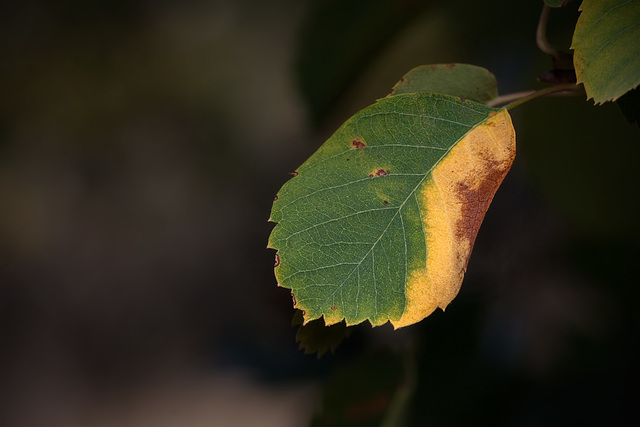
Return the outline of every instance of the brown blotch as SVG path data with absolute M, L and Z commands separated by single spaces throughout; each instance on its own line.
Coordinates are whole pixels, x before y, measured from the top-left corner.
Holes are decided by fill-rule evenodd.
M 370 178 L 377 177 L 385 176 L 389 174 L 389 170 L 379 169 L 373 172 L 368 175 Z
M 389 203 L 389 201 L 385 200 L 384 200 L 381 202 L 385 205 L 388 205 Z
M 457 238 L 469 241 L 470 248 L 473 248 L 477 234 L 486 213 L 496 192 L 509 170 L 505 165 L 497 161 L 487 161 L 484 165 L 486 168 L 486 176 L 477 188 L 470 188 L 466 183 L 462 182 L 457 183 L 456 190 L 462 201 L 462 210 L 460 219 L 456 222 L 456 234 Z
M 278 267 L 280 264 L 280 258 L 278 254 L 276 252 L 275 256 L 275 260 L 274 267 Z
M 274 200 L 274 201 L 278 201 L 278 195 L 275 195 Z
M 298 176 L 298 172 L 296 171 L 292 172 L 289 174 L 292 175 L 294 177 Z
M 366 143 L 360 139 L 355 139 L 351 141 L 351 146 L 356 149 L 360 149 L 366 147 Z
M 330 307 L 331 311 L 336 311 L 337 309 L 337 307 L 336 306 L 332 306 Z

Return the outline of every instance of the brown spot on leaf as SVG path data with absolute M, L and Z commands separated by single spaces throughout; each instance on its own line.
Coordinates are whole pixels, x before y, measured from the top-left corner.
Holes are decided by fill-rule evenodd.
M 356 149 L 360 149 L 366 147 L 366 143 L 362 140 L 360 139 L 355 139 L 351 141 L 351 146 Z
M 461 216 L 456 225 L 456 234 L 458 238 L 467 240 L 472 248 L 485 215 L 496 192 L 506 175 L 509 169 L 505 164 L 497 161 L 485 159 L 484 169 L 485 178 L 480 181 L 480 185 L 475 188 L 472 188 L 464 182 L 457 183 L 456 187 L 459 197 L 463 202 Z
M 336 311 L 337 309 L 337 307 L 336 306 L 332 306 L 330 307 L 331 311 Z
M 488 115 L 490 117 L 492 117 L 496 115 L 498 113 L 495 111 L 490 111 Z
M 377 177 L 385 176 L 389 174 L 389 171 L 387 170 L 382 169 L 378 169 L 372 172 L 368 175 L 370 178 Z
M 278 254 L 276 252 L 275 256 L 275 260 L 274 267 L 278 267 L 280 264 L 280 258 Z
M 298 172 L 296 171 L 292 172 L 289 174 L 292 175 L 294 177 L 296 177 L 298 174 Z
M 454 63 L 450 63 L 446 64 L 446 67 L 450 69 L 454 69 L 456 66 L 456 64 Z
M 385 200 L 383 200 L 383 204 L 386 205 L 390 204 L 389 203 L 389 201 Z
M 275 195 L 274 200 L 274 201 L 278 201 L 278 195 Z

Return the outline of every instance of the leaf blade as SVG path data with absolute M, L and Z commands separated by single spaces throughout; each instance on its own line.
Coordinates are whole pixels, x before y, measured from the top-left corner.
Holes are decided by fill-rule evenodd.
M 278 250 L 279 262 L 275 274 L 279 285 L 291 289 L 295 299 L 295 307 L 304 311 L 305 322 L 323 316 L 327 326 L 345 319 L 348 326 L 368 320 L 375 326 L 391 321 L 398 328 L 416 322 L 439 306 L 444 308 L 457 292 L 464 272 L 459 271 L 443 284 L 426 282 L 424 271 L 429 262 L 429 254 L 440 254 L 436 261 L 450 264 L 447 271 L 465 266 L 473 243 L 463 232 L 455 238 L 466 239 L 466 255 L 446 248 L 438 250 L 438 243 L 429 242 L 431 230 L 423 220 L 425 193 L 430 181 L 453 185 L 480 171 L 474 169 L 482 158 L 471 158 L 475 163 L 463 163 L 469 152 L 459 151 L 460 159 L 449 166 L 463 165 L 468 174 L 436 172 L 449 180 L 431 180 L 433 172 L 439 170 L 442 160 L 475 129 L 491 128 L 499 117 L 499 128 L 506 136 L 507 155 L 491 164 L 494 168 L 500 162 L 502 177 L 492 180 L 493 191 L 483 204 L 473 200 L 475 212 L 472 218 L 482 220 L 491 198 L 513 160 L 515 139 L 507 110 L 498 111 L 474 102 L 462 102 L 450 96 L 420 93 L 400 95 L 385 98 L 351 118 L 297 170 L 298 174 L 282 187 L 272 209 L 271 220 L 278 223 L 270 236 L 269 247 Z M 449 209 L 455 208 L 464 198 L 447 199 Z M 459 224 L 446 224 L 458 231 Z M 467 182 L 467 190 L 476 183 Z M 487 140 L 480 144 L 486 148 Z
M 574 64 L 578 83 L 584 84 L 588 98 L 593 98 L 596 104 L 616 100 L 620 97 L 640 84 L 640 43 L 636 42 L 640 39 L 640 2 L 625 0 L 612 0 L 594 1 L 584 0 L 580 7 L 581 14 L 577 21 L 572 43 L 574 51 Z
M 421 65 L 412 69 L 393 87 L 391 95 L 420 92 L 439 93 L 450 95 L 472 100 L 481 103 L 486 103 L 498 96 L 497 83 L 495 76 L 484 68 L 469 64 L 452 63 L 446 64 Z

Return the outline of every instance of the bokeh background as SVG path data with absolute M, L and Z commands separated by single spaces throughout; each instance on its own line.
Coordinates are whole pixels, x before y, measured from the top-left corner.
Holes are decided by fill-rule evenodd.
M 485 218 L 461 293 L 451 306 L 413 327 L 394 333 L 387 327 L 358 326 L 332 356 L 305 355 L 296 345 L 289 291 L 277 287 L 272 272 L 274 253 L 264 248 L 272 226 L 267 221 L 273 196 L 294 170 L 349 116 L 384 95 L 407 70 L 424 63 L 465 62 L 486 67 L 497 75 L 501 93 L 544 87 L 535 80 L 552 65 L 536 48 L 534 36 L 542 1 L 508 2 L 380 0 L 364 1 L 227 0 L 46 2 L 3 2 L 0 18 L 0 425 L 9 427 L 64 426 L 305 426 L 316 413 L 316 425 L 366 425 L 375 425 L 395 394 L 395 384 L 368 400 L 367 391 L 354 389 L 341 410 L 329 398 L 332 388 L 384 378 L 390 355 L 411 346 L 413 361 L 402 375 L 411 377 L 407 425 L 611 425 L 636 415 L 630 392 L 638 378 L 640 316 L 637 312 L 640 199 L 640 127 L 626 123 L 614 104 L 597 107 L 580 97 L 538 100 L 513 111 L 518 141 L 518 159 Z M 576 2 L 551 13 L 550 40 L 567 51 L 578 11 Z M 349 408 L 349 398 L 362 401 Z

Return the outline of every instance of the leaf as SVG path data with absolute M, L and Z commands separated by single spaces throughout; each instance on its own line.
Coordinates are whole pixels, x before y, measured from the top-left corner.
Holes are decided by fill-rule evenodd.
M 486 103 L 498 96 L 496 77 L 485 68 L 467 64 L 453 64 L 422 65 L 411 70 L 393 87 L 391 95 L 396 95 L 406 93 L 425 92 L 447 94 L 482 103 Z
M 296 310 L 292 322 L 292 326 L 299 326 L 296 335 L 296 340 L 299 344 L 300 348 L 304 350 L 306 354 L 317 353 L 319 358 L 328 351 L 334 352 L 341 342 L 350 335 L 351 331 L 343 322 L 329 326 L 325 326 L 323 322 L 319 319 L 305 323 L 304 322 L 303 314 L 300 310 Z
M 640 84 L 640 1 L 626 0 L 584 0 L 580 7 L 581 14 L 577 22 L 573 38 L 572 47 L 575 51 L 574 62 L 578 83 L 584 83 L 585 90 L 589 99 L 593 98 L 596 104 L 615 100 Z
M 394 409 L 394 401 L 398 393 L 402 391 L 409 370 L 400 354 L 396 354 L 387 350 L 363 355 L 357 358 L 351 363 L 341 366 L 331 374 L 323 386 L 321 411 L 313 417 L 311 427 L 341 426 L 350 427 L 381 426 L 395 414 L 390 414 Z
M 277 250 L 275 275 L 279 285 L 292 290 L 295 308 L 303 310 L 306 322 L 323 316 L 327 326 L 345 319 L 348 326 L 368 320 L 375 326 L 390 322 L 397 328 L 420 321 L 438 307 L 445 308 L 458 292 L 478 229 L 495 192 L 511 166 L 515 153 L 515 136 L 507 110 L 496 110 L 481 104 L 444 95 L 419 93 L 398 95 L 384 98 L 353 116 L 294 173 L 294 177 L 281 188 L 274 202 L 270 220 L 277 223 L 269 238 L 269 247 Z

